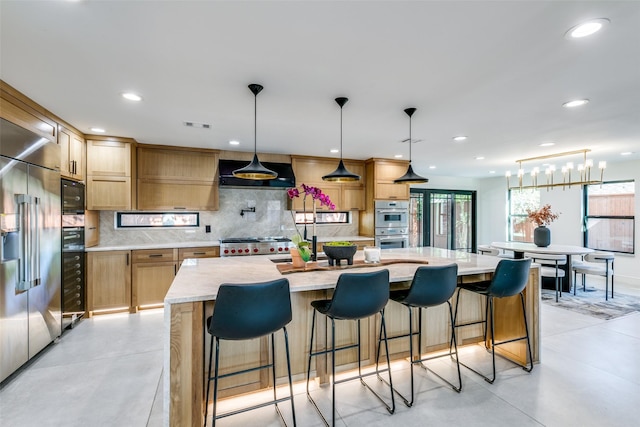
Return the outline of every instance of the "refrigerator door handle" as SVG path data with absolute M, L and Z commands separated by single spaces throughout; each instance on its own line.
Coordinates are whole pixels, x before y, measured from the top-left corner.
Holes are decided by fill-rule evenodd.
M 16 292 L 23 292 L 40 283 L 39 272 L 39 246 L 38 214 L 37 207 L 39 199 L 27 194 L 16 194 L 16 200 L 18 205 L 19 217 L 19 246 L 18 269 L 18 280 L 16 284 Z

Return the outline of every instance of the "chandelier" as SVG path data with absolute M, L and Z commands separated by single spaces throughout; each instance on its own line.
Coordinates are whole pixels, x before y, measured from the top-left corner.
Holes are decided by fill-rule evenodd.
M 517 160 L 518 168 L 516 185 L 512 185 L 512 174 L 508 170 L 505 175 L 508 189 L 534 189 L 545 188 L 548 190 L 557 187 L 571 187 L 571 185 L 582 185 L 602 184 L 604 171 L 606 168 L 606 162 L 601 160 L 598 164 L 599 174 L 599 178 L 592 178 L 592 169 L 594 169 L 594 163 L 592 159 L 587 159 L 587 153 L 591 152 L 590 148 L 524 159 Z M 573 156 L 577 156 L 582 154 L 582 163 L 575 165 L 574 161 L 568 161 L 558 169 L 555 164 L 549 163 L 542 164 L 542 168 L 539 166 L 534 166 L 527 172 L 523 167 L 523 163 L 531 163 L 555 158 Z M 529 176 L 528 180 L 526 177 L 527 173 Z M 598 172 L 594 171 L 594 175 Z

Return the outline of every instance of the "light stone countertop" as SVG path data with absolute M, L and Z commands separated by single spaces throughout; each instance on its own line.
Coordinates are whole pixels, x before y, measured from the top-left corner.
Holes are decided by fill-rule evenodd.
M 217 240 L 213 240 L 209 241 L 201 241 L 179 242 L 153 243 L 134 243 L 118 245 L 103 246 L 99 245 L 93 247 L 85 248 L 86 252 L 110 251 L 125 250 L 157 249 L 176 248 L 205 247 L 212 247 L 219 246 L 220 242 Z
M 197 301 L 215 300 L 219 286 L 224 283 L 249 283 L 273 280 L 284 277 L 289 280 L 291 292 L 297 292 L 333 288 L 342 272 L 357 272 L 374 271 L 386 268 L 390 271 L 390 282 L 399 282 L 412 280 L 415 270 L 422 264 L 394 264 L 383 266 L 373 266 L 369 268 L 344 269 L 293 273 L 282 275 L 271 259 L 282 258 L 282 255 L 264 255 L 264 256 L 187 259 L 182 265 L 165 298 L 165 304 L 172 304 Z M 493 272 L 500 258 L 463 252 L 428 247 L 393 249 L 382 250 L 381 259 L 405 258 L 410 259 L 426 259 L 430 265 L 445 265 L 454 262 L 458 264 L 458 275 L 466 275 Z M 354 259 L 363 259 L 363 252 L 358 250 Z

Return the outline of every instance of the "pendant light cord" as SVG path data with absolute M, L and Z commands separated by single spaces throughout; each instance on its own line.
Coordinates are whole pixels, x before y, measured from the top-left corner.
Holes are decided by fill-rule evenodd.
M 410 165 L 412 161 L 412 131 L 411 133 L 412 127 L 412 118 L 410 115 L 410 129 L 409 135 L 410 135 L 409 139 L 410 155 Z
M 257 155 L 257 94 L 254 94 L 254 155 Z
M 343 108 L 341 105 L 341 115 L 340 113 L 341 118 L 340 123 L 340 156 L 341 162 L 343 159 Z

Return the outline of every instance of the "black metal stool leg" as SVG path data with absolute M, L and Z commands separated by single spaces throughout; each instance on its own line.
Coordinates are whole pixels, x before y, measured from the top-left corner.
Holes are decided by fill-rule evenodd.
M 293 423 L 294 427 L 297 425 L 295 411 L 294 399 L 294 395 L 292 383 L 291 369 L 290 360 L 289 345 L 288 334 L 286 328 L 287 327 L 283 327 L 284 336 L 285 340 L 285 347 L 287 363 L 287 368 L 289 385 L 291 400 L 291 407 L 292 411 Z
M 311 369 L 310 370 L 313 350 L 313 340 L 315 325 L 316 316 L 316 312 L 314 309 L 312 316 L 312 324 L 310 338 L 309 353 L 307 371 L 306 392 L 309 399 L 311 399 L 309 390 L 309 386 Z
M 492 358 L 493 376 L 491 379 L 485 378 L 485 380 L 491 384 L 495 381 L 496 375 L 495 352 L 495 332 L 494 309 L 494 304 L 493 297 L 488 297 L 490 306 L 491 324 L 491 346 Z
M 215 341 L 215 359 L 214 382 L 214 392 L 212 418 L 212 426 L 216 427 L 215 426 L 216 422 L 217 406 L 218 379 L 219 363 L 219 340 L 216 336 Z
M 527 344 L 528 351 L 530 364 L 530 367 L 523 366 L 523 369 L 530 373 L 533 368 L 533 361 L 532 352 L 529 335 L 526 313 L 524 297 L 523 293 L 521 291 L 520 296 L 523 313 L 523 319 L 525 328 Z
M 210 346 L 209 365 L 208 370 L 206 395 L 205 406 L 204 423 L 204 427 L 206 427 L 207 423 L 208 408 L 210 392 L 211 375 L 211 371 L 213 355 L 213 351 L 214 337 L 211 335 Z

